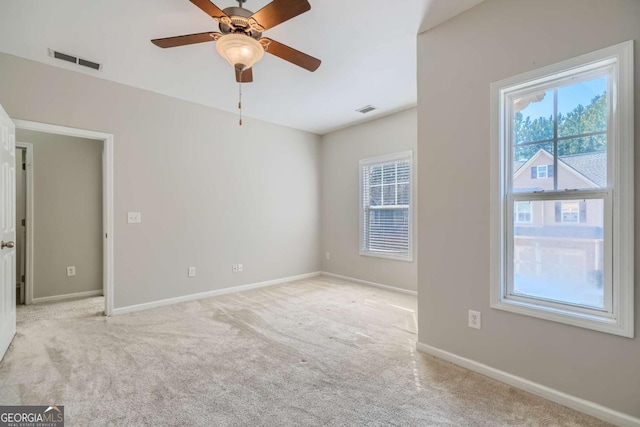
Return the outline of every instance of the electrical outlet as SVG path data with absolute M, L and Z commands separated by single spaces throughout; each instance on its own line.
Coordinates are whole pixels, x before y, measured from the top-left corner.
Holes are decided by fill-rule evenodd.
M 65 269 L 67 269 L 67 276 L 75 276 L 76 274 L 76 267 L 74 266 L 69 266 Z
M 134 223 L 141 223 L 141 213 L 139 212 L 128 212 L 127 215 L 127 223 L 131 224 Z
M 331 255 L 330 252 L 327 251 L 325 254 L 325 258 L 326 260 L 330 260 L 331 259 Z
M 481 329 L 481 313 L 477 311 L 469 310 L 468 313 L 468 325 L 470 328 Z
M 238 272 L 243 272 L 243 264 L 238 264 Z
M 188 267 L 188 277 L 195 277 L 196 275 L 196 267 Z
M 235 273 L 239 272 L 238 271 L 238 264 L 233 264 L 232 268 L 232 272 Z

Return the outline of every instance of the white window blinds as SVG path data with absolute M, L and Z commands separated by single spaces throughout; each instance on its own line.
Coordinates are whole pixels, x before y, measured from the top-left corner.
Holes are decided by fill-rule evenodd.
M 406 152 L 383 157 L 361 160 L 360 165 L 361 195 L 361 216 L 360 220 L 361 230 L 361 255 L 372 255 L 411 260 L 412 255 L 412 244 L 411 231 L 412 215 L 411 211 L 412 195 L 412 156 L 411 152 Z

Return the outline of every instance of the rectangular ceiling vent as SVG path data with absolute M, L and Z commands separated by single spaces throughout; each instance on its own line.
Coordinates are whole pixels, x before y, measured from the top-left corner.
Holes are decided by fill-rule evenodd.
M 368 113 L 377 109 L 377 107 L 371 105 L 367 105 L 369 106 L 366 106 L 356 110 L 356 111 L 361 113 L 364 114 Z
M 94 70 L 100 71 L 103 65 L 101 64 L 74 56 L 72 55 L 56 51 L 52 49 L 48 49 L 49 55 L 54 58 L 76 64 L 77 65 L 93 69 Z

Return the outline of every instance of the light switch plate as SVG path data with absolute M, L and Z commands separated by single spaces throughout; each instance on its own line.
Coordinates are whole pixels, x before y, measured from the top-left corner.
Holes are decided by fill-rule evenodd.
M 127 223 L 131 224 L 136 223 L 141 223 L 141 213 L 139 212 L 128 212 L 127 215 Z

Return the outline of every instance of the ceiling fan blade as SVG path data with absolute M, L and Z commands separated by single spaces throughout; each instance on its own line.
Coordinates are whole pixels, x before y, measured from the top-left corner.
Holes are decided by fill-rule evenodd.
M 274 27 L 311 9 L 310 3 L 306 0 L 274 0 L 258 11 L 251 16 L 263 29 L 263 31 Z
M 216 19 L 228 16 L 219 8 L 208 0 L 190 0 L 193 4 L 200 8 L 203 11 L 213 18 Z
M 218 39 L 217 35 L 221 35 L 221 33 L 213 32 L 204 32 L 206 33 L 201 33 L 171 37 L 151 40 L 152 43 L 159 47 L 163 48 L 167 48 L 176 47 L 198 43 L 214 41 Z
M 252 68 L 245 69 L 242 73 L 240 71 L 237 67 L 235 70 L 236 77 L 236 81 L 240 83 L 246 83 L 253 82 L 253 79 Z
M 312 72 L 318 69 L 322 61 L 318 59 L 271 39 L 267 38 L 263 38 L 260 40 L 267 40 L 268 44 L 265 51 L 269 53 Z

